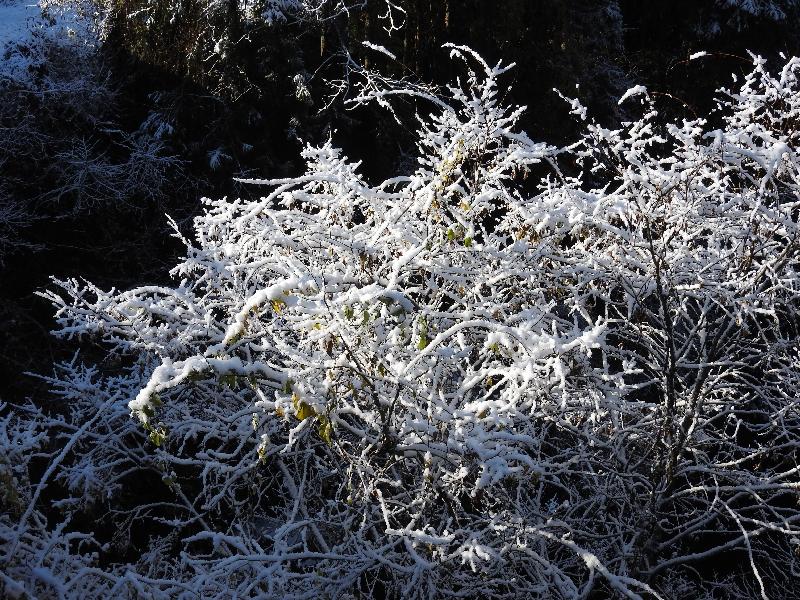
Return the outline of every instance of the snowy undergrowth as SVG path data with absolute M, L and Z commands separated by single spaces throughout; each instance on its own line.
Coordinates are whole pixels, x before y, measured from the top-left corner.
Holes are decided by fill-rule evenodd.
M 798 330 L 798 237 L 800 61 L 793 59 L 774 77 L 758 59 L 741 89 L 720 95 L 721 128 L 701 120 L 665 124 L 640 87 L 624 99 L 641 103 L 643 116 L 612 131 L 587 120 L 585 137 L 564 150 L 533 141 L 514 126 L 523 109 L 503 107 L 497 97 L 504 66 L 491 67 L 466 48 L 449 47 L 468 75 L 442 98 L 420 97 L 418 161 L 414 170 L 371 186 L 332 142 L 304 150 L 308 171 L 298 178 L 248 182 L 268 190 L 260 200 L 207 200 L 181 263 L 172 270 L 175 285 L 106 291 L 78 279 L 66 280 L 44 295 L 56 305 L 60 336 L 102 340 L 116 372 L 69 362 L 49 382 L 71 417 L 50 417 L 31 407 L 2 422 L 5 448 L 28 444 L 4 466 L 19 507 L 0 516 L 4 589 L 67 597 L 149 594 L 153 598 L 562 597 L 608 596 L 677 598 L 708 593 L 785 596 L 786 572 L 798 571 L 797 453 L 800 445 Z M 59 442 L 40 483 L 25 479 L 29 457 L 44 435 Z M 115 530 L 113 543 L 75 533 L 68 520 L 89 512 Z M 745 558 L 749 575 L 737 578 L 693 568 L 730 555 Z M 379 79 L 365 82 L 358 100 L 387 102 L 398 93 L 420 96 L 419 90 L 381 89 Z M 56 505 L 65 521 L 46 519 L 40 491 L 48 480 L 65 493 Z M 112 548 L 121 559 L 101 568 L 94 553 Z M 572 100 L 573 113 L 585 120 L 587 111 Z M 150 482 L 143 497 L 134 491 L 141 481 Z

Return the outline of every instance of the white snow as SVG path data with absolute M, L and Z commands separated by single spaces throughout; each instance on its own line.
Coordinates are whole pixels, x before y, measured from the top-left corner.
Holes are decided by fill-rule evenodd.
M 363 41 L 362 45 L 373 50 L 381 53 L 387 56 L 393 60 L 397 60 L 396 56 L 388 50 L 383 46 L 374 44 L 367 41 Z
M 625 92 L 617 103 L 621 105 L 624 102 L 629 98 L 634 96 L 646 94 L 647 90 L 645 86 L 641 85 L 636 85 Z

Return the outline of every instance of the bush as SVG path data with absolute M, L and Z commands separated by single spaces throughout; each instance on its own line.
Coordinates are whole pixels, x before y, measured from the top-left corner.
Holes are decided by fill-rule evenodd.
M 96 514 L 116 532 L 114 558 L 104 567 L 83 567 L 69 543 L 51 543 L 27 565 L 63 564 L 45 583 L 73 596 L 83 589 L 161 597 L 585 597 L 592 592 L 605 596 L 680 598 L 688 594 L 789 595 L 786 573 L 796 572 L 798 405 L 793 391 L 800 382 L 798 354 L 798 85 L 798 58 L 773 77 L 758 58 L 740 90 L 720 95 L 718 128 L 701 119 L 670 124 L 659 117 L 641 86 L 628 91 L 620 102 L 642 102 L 643 116 L 613 131 L 587 120 L 583 139 L 561 150 L 534 141 L 514 127 L 523 109 L 503 107 L 497 98 L 502 66 L 491 67 L 465 47 L 449 47 L 467 65 L 468 77 L 442 97 L 367 80 L 358 100 L 387 102 L 392 95 L 407 94 L 434 108 L 420 119 L 415 170 L 371 186 L 331 142 L 304 150 L 308 169 L 302 177 L 246 182 L 268 186 L 269 194 L 257 200 L 206 200 L 184 260 L 171 271 L 176 284 L 107 292 L 79 280 L 56 281 L 61 291 L 45 293 L 57 309 L 60 336 L 101 339 L 115 363 L 99 370 L 72 361 L 49 381 L 72 418 L 43 422 L 50 436 L 68 440 L 48 469 L 67 493 L 57 506 L 68 515 Z M 16 494 L 34 498 L 22 519 L 0 516 L 6 555 L 26 536 L 67 536 L 61 529 L 35 530 L 36 498 L 25 487 Z M 42 568 L 15 563 L 5 576 L 6 590 L 31 589 Z M 717 571 L 721 556 L 744 558 L 750 574 Z M 586 109 L 571 100 L 573 113 L 586 120 Z

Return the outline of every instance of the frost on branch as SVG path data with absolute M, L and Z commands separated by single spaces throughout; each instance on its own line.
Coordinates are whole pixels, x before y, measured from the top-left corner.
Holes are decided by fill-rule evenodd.
M 294 179 L 248 181 L 266 190 L 260 200 L 207 200 L 182 263 L 172 270 L 176 285 L 107 292 L 76 280 L 60 281 L 61 294 L 46 293 L 57 307 L 61 335 L 99 337 L 116 356 L 130 355 L 130 365 L 110 379 L 72 363 L 51 383 L 84 423 L 101 412 L 110 412 L 81 455 L 59 467 L 74 497 L 63 506 L 72 511 L 104 481 L 120 490 L 129 472 L 156 473 L 170 493 L 134 518 L 166 529 L 161 558 L 155 543 L 125 575 L 67 574 L 171 598 L 188 589 L 207 597 L 332 597 L 386 594 L 391 597 L 585 597 L 592 591 L 604 596 L 680 598 L 707 585 L 785 595 L 779 572 L 796 567 L 798 410 L 794 391 L 800 382 L 797 341 L 798 181 L 796 59 L 773 78 L 759 60 L 742 88 L 718 101 L 723 120 L 664 123 L 646 95 L 632 93 L 626 102 L 643 106 L 643 117 L 612 131 L 588 120 L 584 139 L 562 150 L 534 142 L 514 127 L 522 108 L 506 108 L 497 100 L 501 66 L 492 67 L 466 48 L 449 47 L 467 65 L 467 78 L 440 98 L 417 89 L 365 84 L 357 101 L 389 101 L 397 93 L 416 98 L 420 123 L 416 170 L 371 186 L 332 143 L 306 149 L 307 173 Z M 746 556 L 751 574 L 742 580 L 705 581 L 694 565 L 719 556 Z M 139 422 L 120 417 L 130 409 Z

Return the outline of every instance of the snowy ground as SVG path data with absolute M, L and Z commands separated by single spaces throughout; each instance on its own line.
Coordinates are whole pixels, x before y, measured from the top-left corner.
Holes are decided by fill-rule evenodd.
M 4 47 L 7 43 L 21 40 L 25 38 L 30 27 L 41 15 L 39 7 L 37 3 L 30 0 L 0 0 L 0 48 Z
M 42 12 L 37 0 L 0 0 L 0 80 L 23 82 L 30 77 L 31 67 L 46 59 L 42 51 L 44 39 L 50 43 L 70 45 L 74 48 L 97 48 L 97 38 L 89 20 L 79 17 L 75 9 L 67 3 L 59 7 L 51 7 L 46 20 L 42 18 Z

